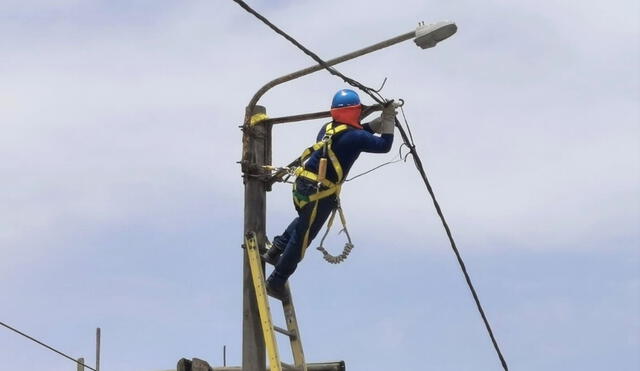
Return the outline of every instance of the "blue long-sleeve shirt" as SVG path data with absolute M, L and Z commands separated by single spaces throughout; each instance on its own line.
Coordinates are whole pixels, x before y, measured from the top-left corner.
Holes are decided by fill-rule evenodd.
M 390 151 L 393 143 L 393 134 L 383 134 L 380 136 L 375 135 L 368 124 L 364 124 L 362 129 L 350 127 L 345 131 L 335 135 L 332 139 L 332 149 L 336 155 L 343 169 L 343 177 L 346 178 L 349 171 L 353 164 L 359 156 L 361 152 L 380 153 L 386 153 Z M 314 152 L 306 163 L 305 168 L 317 174 L 319 161 L 321 157 L 322 150 Z M 337 182 L 337 175 L 333 166 L 328 159 L 327 173 L 326 178 L 333 182 Z M 324 137 L 326 126 L 325 124 L 319 132 L 316 140 L 319 141 Z

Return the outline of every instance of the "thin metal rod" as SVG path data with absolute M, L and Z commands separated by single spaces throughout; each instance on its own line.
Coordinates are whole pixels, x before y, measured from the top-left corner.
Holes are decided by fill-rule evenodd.
M 101 329 L 97 327 L 96 332 L 96 371 L 100 371 L 100 357 L 101 337 Z
M 266 119 L 259 122 L 261 124 L 277 124 L 303 121 L 331 117 L 331 111 L 322 111 L 318 112 L 288 116 L 278 117 Z M 376 111 L 380 111 L 383 109 L 382 105 L 375 105 L 371 106 L 364 106 L 362 111 L 361 120 L 368 116 L 372 113 Z
M 326 64 L 330 66 L 338 64 L 361 56 L 390 46 L 410 39 L 415 37 L 415 30 L 372 45 L 330 60 L 326 61 Z M 280 77 L 273 80 L 266 84 L 255 93 L 248 105 L 248 111 L 252 111 L 252 109 L 263 95 L 269 90 L 274 87 L 281 84 L 320 70 L 324 68 L 322 65 L 318 64 Z
M 260 124 L 278 124 L 296 122 L 311 120 L 330 117 L 331 116 L 330 111 L 323 111 L 317 112 L 312 113 L 302 114 L 287 116 L 271 118 L 260 121 Z

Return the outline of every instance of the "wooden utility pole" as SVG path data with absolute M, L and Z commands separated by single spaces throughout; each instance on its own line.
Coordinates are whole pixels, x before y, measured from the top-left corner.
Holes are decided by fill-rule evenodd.
M 250 106 L 246 110 L 243 128 L 243 147 L 241 164 L 243 173 L 245 190 L 244 205 L 244 233 L 255 232 L 259 246 L 264 246 L 266 225 L 266 193 L 267 189 L 264 177 L 265 172 L 261 166 L 271 164 L 271 124 L 252 124 L 252 119 L 260 115 L 266 116 L 266 109 L 262 106 Z M 247 254 L 245 250 L 243 261 L 243 334 L 242 371 L 265 371 L 266 361 L 266 353 L 260 318 Z

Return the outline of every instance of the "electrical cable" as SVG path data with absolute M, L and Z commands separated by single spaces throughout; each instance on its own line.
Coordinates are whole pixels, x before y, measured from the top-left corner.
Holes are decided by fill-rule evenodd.
M 411 143 L 411 146 L 414 146 L 414 141 L 411 130 L 410 126 L 406 118 L 406 116 L 402 105 L 400 108 L 403 118 L 405 125 L 407 128 L 407 129 Z
M 465 278 L 467 284 L 471 292 L 477 308 L 481 316 L 494 348 L 498 356 L 504 370 L 508 371 L 508 366 L 504 357 L 500 349 L 489 322 L 486 316 L 477 293 L 471 279 L 461 255 L 453 238 L 452 233 L 434 193 L 423 166 L 422 162 L 417 153 L 414 144 L 410 147 L 410 153 L 427 189 L 439 217 L 445 230 L 450 243 L 451 247 L 455 254 L 457 260 Z M 404 131 L 399 130 L 406 144 L 410 140 Z M 400 123 L 396 117 L 396 123 L 400 128 Z
M 396 156 L 391 160 L 383 163 L 368 170 L 356 175 L 349 178 L 344 181 L 348 182 L 360 177 L 368 174 L 376 170 L 388 165 L 396 163 L 402 161 L 406 162 L 406 159 L 410 152 L 403 156 L 402 149 L 402 148 L 407 145 L 403 143 L 399 148 L 399 152 L 397 156 Z
M 372 168 L 371 169 L 354 176 L 349 178 L 345 180 L 345 182 L 349 182 L 360 177 L 368 174 L 383 167 L 387 165 L 393 164 L 404 160 L 400 156 L 400 158 L 395 159 L 381 164 Z
M 60 355 L 69 359 L 77 364 L 87 368 L 91 370 L 96 371 L 97 370 L 87 365 L 82 363 L 62 352 L 24 333 L 0 321 L 0 325 L 1 325 L 27 338 L 32 341 L 37 343 L 42 346 Z
M 421 176 L 431 198 L 437 213 L 440 218 L 450 243 L 451 247 L 455 254 L 458 262 L 482 319 L 504 370 L 508 371 L 508 367 L 493 333 L 492 329 L 485 314 L 476 291 L 473 285 L 465 264 L 457 247 L 450 229 L 428 179 L 421 160 L 416 150 L 412 135 L 408 136 L 397 117 L 395 117 L 395 124 L 410 152 L 414 160 L 415 165 Z M 282 36 L 312 58 L 328 71 L 332 74 L 340 77 L 347 83 L 361 90 L 368 95 L 378 103 L 386 106 L 389 102 L 380 95 L 380 93 L 342 74 L 335 69 L 329 66 L 326 62 L 283 31 L 274 25 L 263 16 L 251 8 L 243 0 L 232 0 L 259 19 L 277 33 Z M 403 116 L 406 123 L 406 118 L 402 109 Z M 407 122 L 407 127 L 410 133 L 410 129 Z
M 337 70 L 329 65 L 317 55 L 308 49 L 272 23 L 267 19 L 252 8 L 242 0 L 231 0 L 233 1 L 260 20 L 274 31 L 292 43 L 302 51 L 313 59 L 330 73 L 343 79 L 344 82 L 361 90 L 370 96 L 378 103 L 383 104 L 387 101 L 374 89 L 364 85 L 359 82 L 344 75 Z

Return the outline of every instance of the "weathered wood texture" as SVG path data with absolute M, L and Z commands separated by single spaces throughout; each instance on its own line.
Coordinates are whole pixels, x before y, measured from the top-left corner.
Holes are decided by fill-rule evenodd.
M 259 176 L 263 174 L 262 166 L 271 163 L 271 125 L 249 125 L 250 119 L 254 114 L 266 114 L 266 108 L 257 105 L 252 112 L 247 109 L 243 131 L 243 143 L 242 166 L 244 174 L 245 195 L 244 204 L 244 234 L 251 231 L 255 232 L 259 246 L 264 246 L 266 219 L 266 188 L 263 179 Z M 243 266 L 243 336 L 242 365 L 244 371 L 265 371 L 265 347 L 257 304 L 247 255 L 244 251 Z

